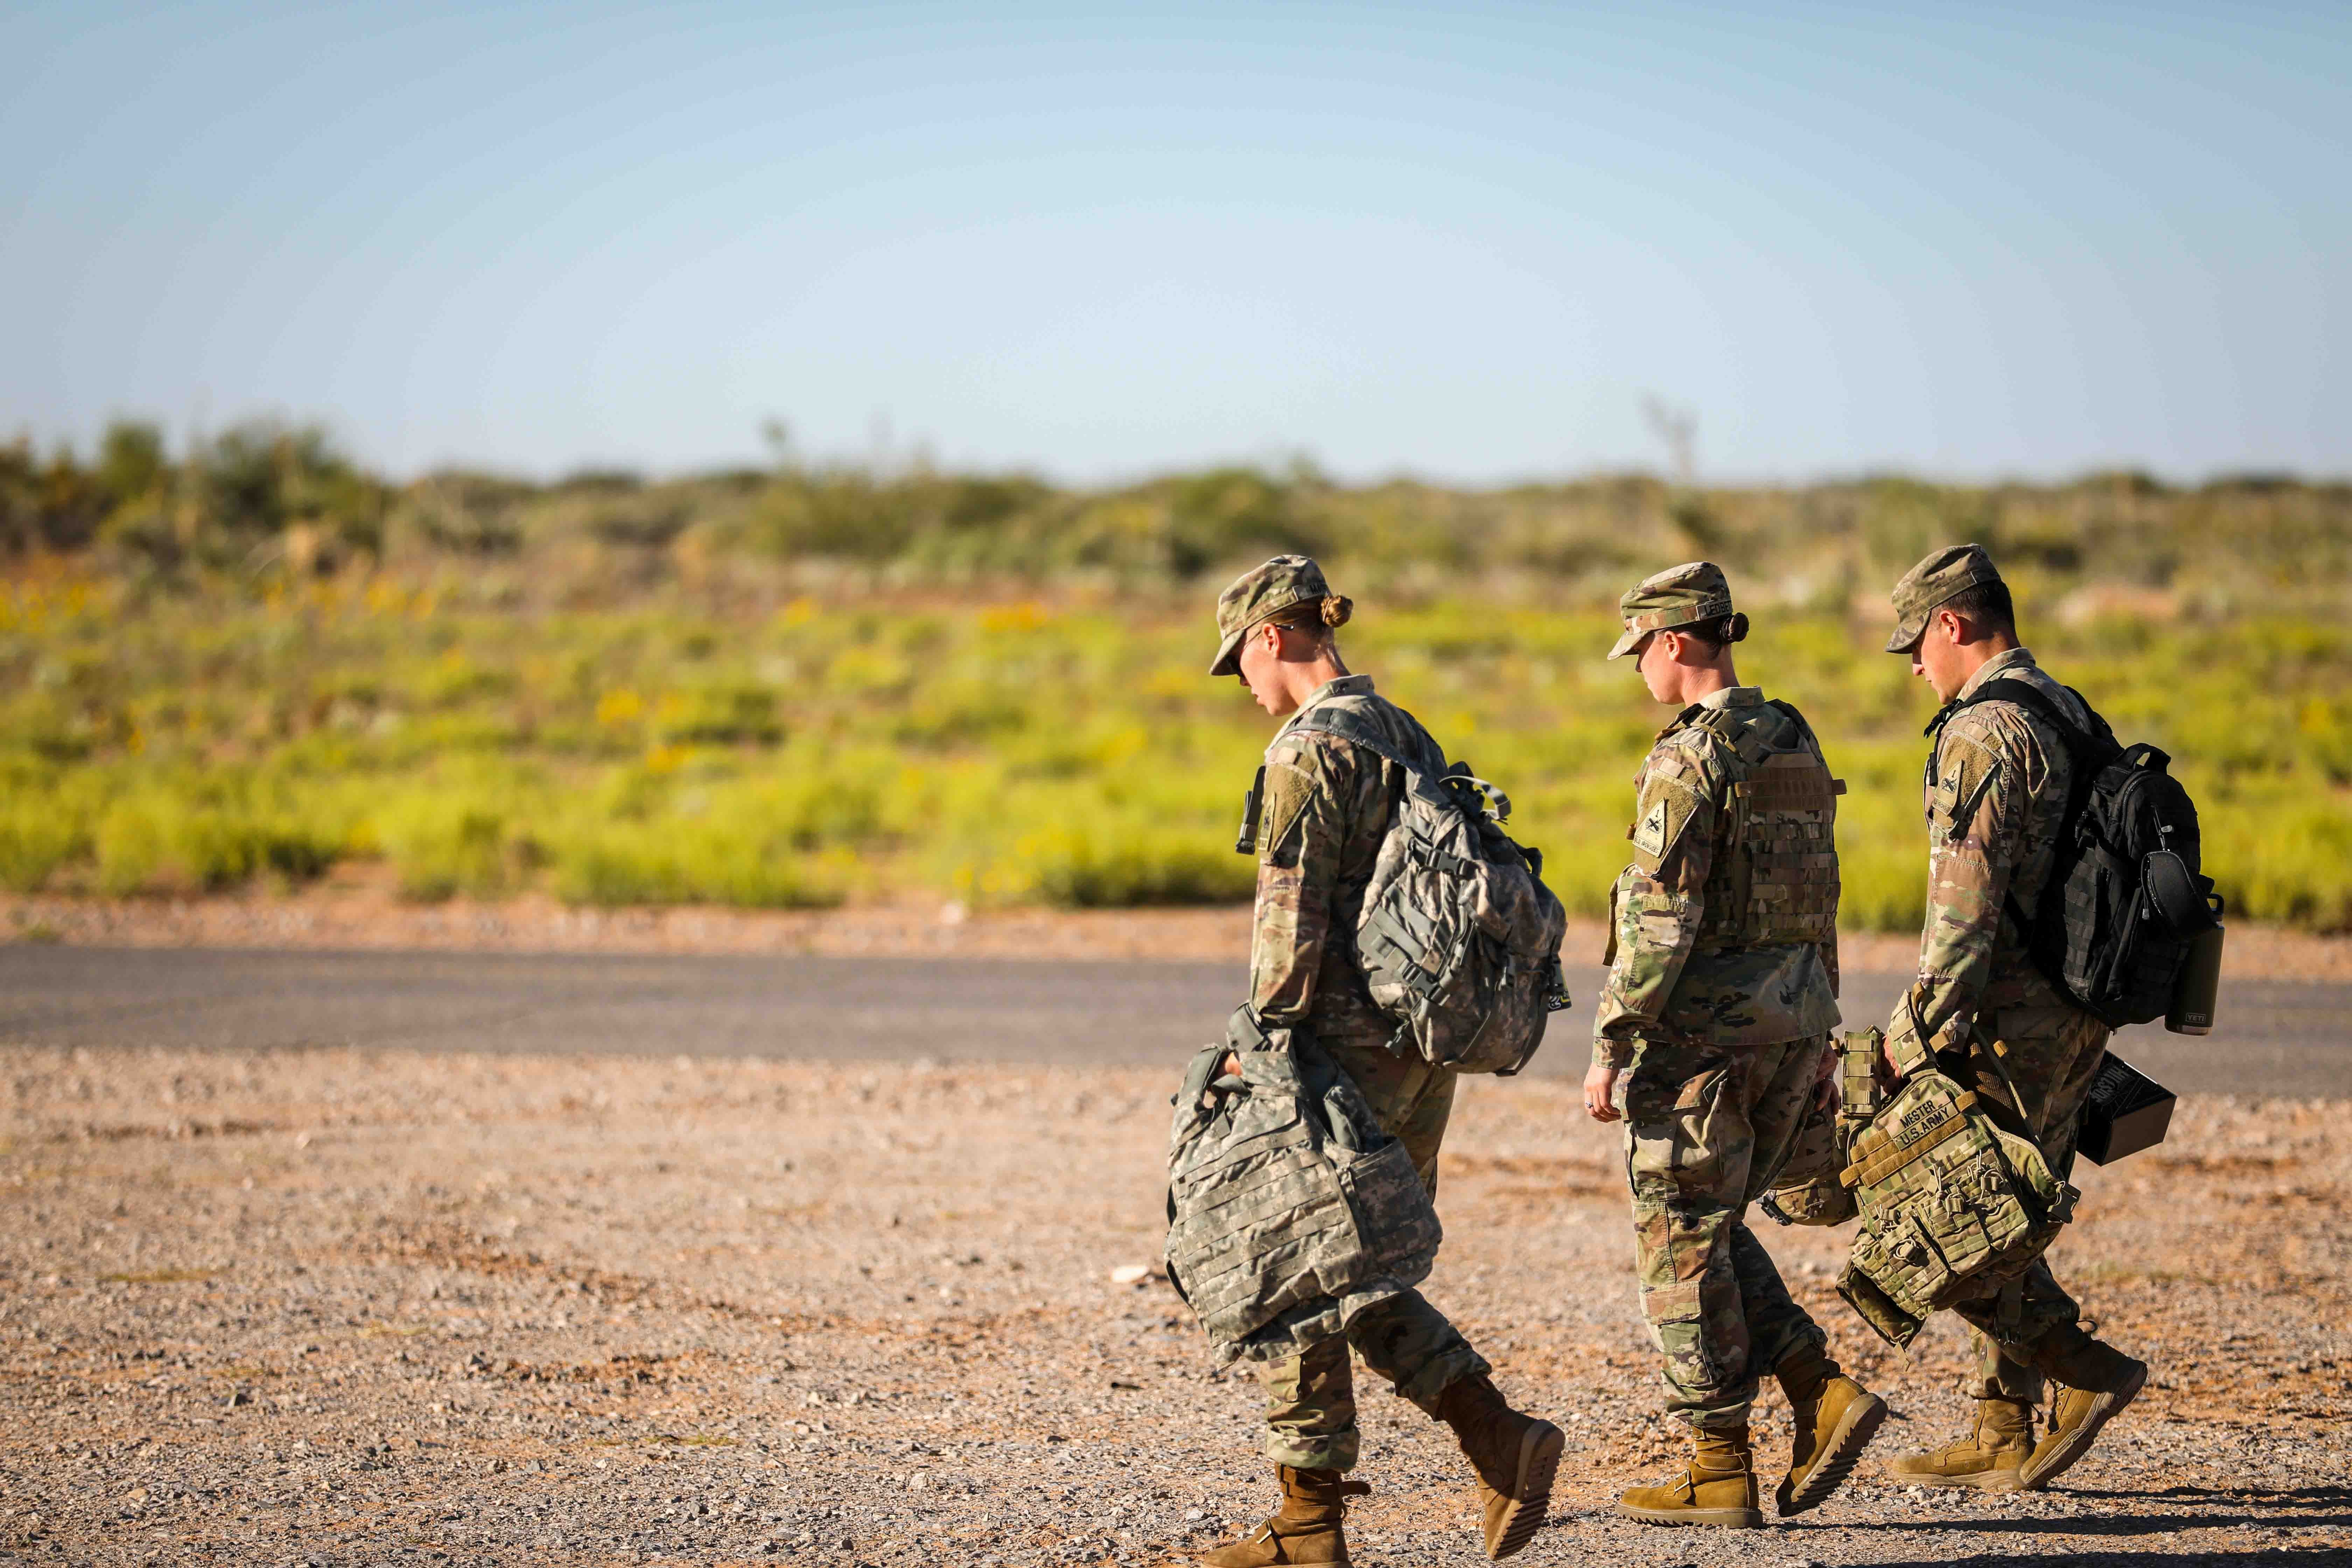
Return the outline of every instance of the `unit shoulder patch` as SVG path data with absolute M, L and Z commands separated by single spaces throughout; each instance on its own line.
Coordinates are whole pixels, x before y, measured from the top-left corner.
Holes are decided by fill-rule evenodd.
M 2002 768 L 1999 752 L 1977 742 L 1973 737 L 1963 736 L 1945 744 L 1938 758 L 1938 778 L 1929 804 L 1931 821 L 1944 829 L 1948 837 L 1957 838 L 1965 832 L 1989 791 L 1997 786 Z
M 1701 796 L 1680 778 L 1653 770 L 1641 792 L 1630 837 L 1637 867 L 1645 873 L 1654 874 L 1671 851 L 1699 806 Z

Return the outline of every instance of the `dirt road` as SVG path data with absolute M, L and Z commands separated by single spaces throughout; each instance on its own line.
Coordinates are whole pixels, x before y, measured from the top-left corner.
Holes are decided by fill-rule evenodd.
M 1167 1070 L 367 1049 L 82 1049 L 0 1047 L 0 1562 L 48 1564 L 733 1563 L 1048 1565 L 1164 1563 L 1248 1523 L 1267 1503 L 1248 1380 L 1213 1374 L 1182 1307 L 1160 1284 L 1113 1285 L 1110 1270 L 1156 1255 Z M 1445 1250 L 1428 1289 L 1499 1363 L 1506 1386 L 1571 1432 L 1559 1512 L 1520 1563 L 1914 1564 L 2049 1554 L 2102 1565 L 2178 1552 L 2195 1562 L 2343 1563 L 2351 1550 L 2351 1140 L 2341 1103 L 2191 1099 L 2163 1149 L 2083 1175 L 2089 1194 L 2056 1262 L 2111 1335 L 2155 1362 L 2151 1388 L 2056 1492 L 2000 1500 L 1920 1496 L 1864 1475 L 1815 1515 L 1738 1539 L 1644 1531 L 1604 1511 L 1619 1487 L 1665 1473 L 1675 1450 L 1628 1275 L 1628 1223 L 1612 1137 L 1580 1115 L 1565 1081 L 1467 1082 L 1444 1161 Z M 1479 1563 L 1465 1474 L 1443 1431 L 1386 1394 L 1370 1394 L 1357 1561 L 1396 1567 Z M 1766 1239 L 1847 1359 L 1895 1399 L 1888 1452 L 1957 1430 L 1959 1336 L 1938 1324 L 1908 1361 L 1874 1344 L 1830 1292 L 1842 1233 L 1771 1230 Z M 1765 1462 L 1783 1460 L 1785 1410 L 1767 1396 Z
M 1218 1033 L 1244 983 L 1239 965 L 1208 963 L 743 955 L 546 954 L 98 948 L 19 945 L 0 947 L 0 1040 L 42 1045 L 282 1047 L 352 1046 L 513 1052 L 609 1052 L 796 1059 L 985 1061 L 1044 1065 L 1169 1066 Z M 2217 1033 L 2200 1040 L 2143 1026 L 2118 1037 L 2118 1052 L 2178 1091 L 2352 1096 L 2352 985 L 2240 981 L 2228 985 Z M 1580 967 L 1570 975 L 1577 1006 L 1556 1018 L 1533 1075 L 1581 1073 L 1601 970 Z M 1884 1022 L 1904 982 L 1894 974 L 1849 975 L 1843 1006 L 1852 1022 Z

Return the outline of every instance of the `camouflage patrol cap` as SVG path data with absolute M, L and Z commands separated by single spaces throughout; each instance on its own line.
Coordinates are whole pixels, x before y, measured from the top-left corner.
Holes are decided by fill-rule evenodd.
M 2002 580 L 1987 552 L 1979 544 L 1969 543 L 1940 548 L 1917 563 L 1895 584 L 1891 596 L 1898 621 L 1885 647 L 1887 653 L 1906 653 L 1920 641 L 1933 611 L 1969 588 Z
M 1726 617 L 1734 613 L 1730 589 L 1723 571 L 1714 563 L 1702 561 L 1672 567 L 1647 578 L 1620 599 L 1620 611 L 1625 628 L 1609 654 L 1612 659 L 1632 653 L 1650 633 Z
M 1301 605 L 1319 603 L 1331 595 L 1320 566 L 1309 556 L 1279 555 L 1240 576 L 1219 595 L 1216 616 L 1221 645 L 1209 672 L 1215 677 L 1237 672 L 1239 647 L 1247 632 L 1280 614 Z

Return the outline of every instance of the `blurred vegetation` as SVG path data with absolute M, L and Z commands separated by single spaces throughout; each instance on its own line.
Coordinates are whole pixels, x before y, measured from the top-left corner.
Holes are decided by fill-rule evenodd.
M 1515 823 L 1574 909 L 1597 915 L 1622 854 L 1631 773 L 1661 719 L 1627 666 L 1603 664 L 1615 595 L 1647 571 L 1703 553 L 1726 564 L 1758 626 L 1741 668 L 1808 710 L 1852 788 L 1840 817 L 1851 925 L 1916 925 L 1924 871 L 1916 779 L 1930 696 L 1883 653 L 1885 585 L 1933 544 L 1974 538 L 1994 549 L 2017 589 L 2029 642 L 2130 736 L 2168 746 L 2205 811 L 2209 866 L 2240 913 L 2331 931 L 2352 927 L 2352 488 L 2252 477 L 2179 490 L 2129 474 L 2053 487 L 1945 488 L 1891 479 L 1788 489 L 1688 489 L 1637 475 L 1477 492 L 1234 468 L 1085 491 L 1031 479 L 794 464 L 658 483 L 599 472 L 545 485 L 454 472 L 396 486 L 363 472 L 317 429 L 248 425 L 174 455 L 152 428 L 123 425 L 87 455 L 0 447 L 0 885 L 127 895 L 300 883 L 342 862 L 383 861 L 413 898 L 542 889 L 583 904 L 707 901 L 775 908 L 921 891 L 976 903 L 1139 904 L 1245 899 L 1252 866 L 1230 851 L 1239 797 L 1269 725 L 1233 683 L 1207 679 L 1211 600 L 1227 574 L 1282 548 L 1314 551 L 1360 606 L 1345 651 L 1518 804 Z

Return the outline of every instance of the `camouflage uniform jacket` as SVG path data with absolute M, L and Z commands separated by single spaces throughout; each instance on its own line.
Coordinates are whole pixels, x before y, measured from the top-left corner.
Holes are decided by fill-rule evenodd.
M 1764 710 L 1755 721 L 1799 730 L 1802 723 L 1769 706 L 1759 688 L 1737 687 L 1711 694 L 1663 729 L 1636 777 L 1635 859 L 1622 871 L 1612 892 L 1611 971 L 1596 1016 L 1593 1060 L 1622 1069 L 1643 1044 L 1760 1046 L 1825 1034 L 1837 1026 L 1835 942 L 1727 946 L 1699 951 L 1709 877 L 1734 826 L 1727 805 L 1735 759 L 1722 738 L 1693 721 L 1702 709 Z
M 1330 733 L 1297 730 L 1296 714 L 1269 745 L 1257 837 L 1259 857 L 1251 964 L 1251 1000 L 1265 1030 L 1307 1025 L 1318 1039 L 1379 1044 L 1394 1033 L 1396 1022 L 1374 1004 L 1355 954 L 1354 937 L 1366 889 L 1406 778 L 1397 764 Z M 1402 755 L 1430 755 L 1440 771 L 1444 765 L 1434 742 L 1407 712 L 1377 698 L 1370 706 L 1385 724 Z M 1300 715 L 1329 698 L 1374 694 L 1370 677 L 1351 674 L 1326 683 L 1301 706 Z
M 1900 1062 L 1914 1042 L 1931 1051 L 1964 1052 L 1982 1016 L 2000 1012 L 2034 1033 L 2054 1032 L 2078 1014 L 2036 969 L 2006 905 L 2011 899 L 2030 919 L 2049 877 L 2074 770 L 2068 752 L 2045 722 L 2018 704 L 1990 701 L 1969 709 L 1944 725 L 1928 759 L 1923 788 L 1929 840 L 1929 876 L 1920 966 L 1915 984 L 1897 1005 L 1888 1028 L 1890 1053 Z M 2081 704 L 2020 647 L 1994 656 L 1963 687 L 1958 698 L 1969 698 L 1996 680 L 2027 681 L 2052 696 L 2068 715 L 2088 724 Z M 2029 1120 L 2054 1107 L 2023 1107 Z

